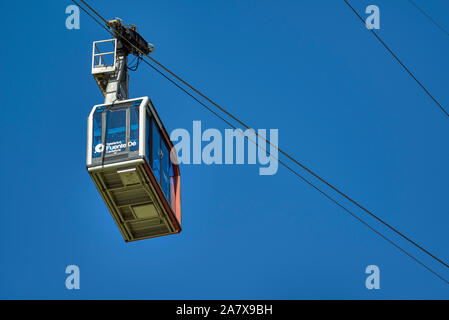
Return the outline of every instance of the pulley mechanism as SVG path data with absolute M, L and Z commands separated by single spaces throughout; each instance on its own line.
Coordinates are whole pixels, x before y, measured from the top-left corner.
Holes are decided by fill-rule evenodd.
M 134 25 L 128 25 L 126 26 L 122 24 L 122 20 L 120 18 L 116 18 L 107 22 L 108 27 L 114 32 L 115 36 L 121 44 L 119 51 L 126 55 L 130 54 L 134 55 L 138 57 L 143 55 L 147 55 L 154 52 L 154 46 L 146 41 L 137 31 L 137 27 Z

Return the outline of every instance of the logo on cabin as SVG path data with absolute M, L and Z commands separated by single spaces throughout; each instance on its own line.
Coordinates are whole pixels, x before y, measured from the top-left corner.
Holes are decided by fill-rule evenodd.
M 104 150 L 104 145 L 102 144 L 98 144 L 95 148 L 95 153 L 102 153 Z
M 112 153 L 124 151 L 126 150 L 127 144 L 120 141 L 116 142 L 108 143 L 106 147 L 106 153 Z M 105 147 L 103 144 L 99 144 L 95 146 L 95 154 L 104 152 Z M 137 146 L 137 141 L 132 141 L 128 142 L 128 147 L 132 148 Z

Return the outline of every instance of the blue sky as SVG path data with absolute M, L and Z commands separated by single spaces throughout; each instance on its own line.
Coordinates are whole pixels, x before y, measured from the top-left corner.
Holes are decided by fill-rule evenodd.
M 182 166 L 183 234 L 126 245 L 85 169 L 86 121 L 92 106 L 104 100 L 90 73 L 92 41 L 110 38 L 108 34 L 83 14 L 80 31 L 65 29 L 65 9 L 71 1 L 4 1 L 0 3 L 3 31 L 2 70 L 3 114 L 0 120 L 4 145 L 1 159 L 0 298 L 116 299 L 449 299 L 449 286 L 383 240 L 281 167 L 275 176 L 258 176 L 258 166 Z M 127 23 L 137 24 L 143 36 L 157 48 L 154 57 L 174 70 L 255 128 L 279 129 L 279 145 L 285 150 L 444 260 L 449 261 L 449 196 L 449 120 L 366 29 L 342 1 L 97 1 L 93 4 L 106 18 L 121 17 Z M 381 7 L 380 35 L 447 109 L 449 105 L 448 77 L 449 73 L 449 38 L 405 0 L 350 1 L 361 14 L 370 3 Z M 179 127 L 191 130 L 193 120 L 201 120 L 204 128 L 224 129 L 228 127 L 143 64 L 131 77 L 131 97 L 150 96 L 169 131 Z M 449 2 L 441 0 L 415 1 L 448 29 Z M 81 268 L 81 291 L 68 291 L 65 287 L 65 267 L 74 263 Z M 374 263 L 381 271 L 381 290 L 366 290 L 364 269 Z M 419 258 L 449 278 L 449 272 L 368 219 Z M 360 217 L 367 217 L 348 204 Z

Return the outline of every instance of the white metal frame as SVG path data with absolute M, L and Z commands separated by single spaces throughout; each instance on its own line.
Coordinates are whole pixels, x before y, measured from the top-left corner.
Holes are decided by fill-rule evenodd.
M 120 100 L 115 104 L 124 104 L 135 101 L 142 100 L 142 102 L 139 107 L 139 156 L 145 156 L 146 152 L 145 148 L 147 144 L 145 135 L 146 129 L 146 123 L 145 118 L 146 114 L 146 106 L 149 105 L 150 109 L 159 125 L 161 124 L 160 119 L 157 118 L 154 108 L 150 102 L 149 97 L 143 97 L 139 98 L 125 100 Z M 110 106 L 110 104 L 100 104 L 93 107 L 91 112 L 88 117 L 87 134 L 88 141 L 87 146 L 87 164 L 88 166 L 92 165 L 92 158 L 93 130 L 93 116 L 96 109 L 100 107 Z M 100 166 L 98 167 L 102 168 L 105 166 Z
M 103 73 L 111 73 L 115 72 L 117 67 L 116 63 L 117 59 L 117 39 L 110 39 L 106 40 L 97 41 L 93 42 L 92 59 L 92 75 Z M 96 44 L 105 43 L 107 42 L 114 42 L 114 51 L 110 52 L 106 52 L 102 53 Z M 113 65 L 109 66 L 106 63 L 103 57 L 108 55 L 114 55 Z M 104 65 L 100 63 L 103 61 Z M 96 60 L 98 56 L 98 61 Z

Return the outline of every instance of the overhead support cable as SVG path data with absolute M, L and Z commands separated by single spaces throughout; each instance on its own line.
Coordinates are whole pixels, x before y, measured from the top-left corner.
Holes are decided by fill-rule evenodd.
M 368 28 L 371 32 L 376 38 L 393 57 L 402 67 L 414 80 L 424 91 L 433 101 L 441 110 L 445 115 L 449 117 L 449 113 L 446 110 L 440 103 L 430 92 L 416 77 L 410 70 L 398 57 L 390 48 L 380 37 L 372 28 Z M 354 13 L 361 21 L 366 27 L 366 23 L 365 21 L 360 15 L 351 5 L 347 0 L 343 0 Z
M 434 19 L 427 13 L 421 8 L 413 1 L 412 0 L 408 0 L 411 4 L 427 18 L 438 28 L 444 33 L 448 36 L 449 36 L 449 32 Z

